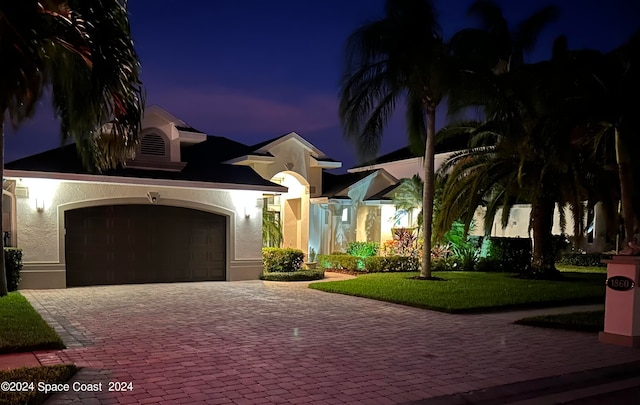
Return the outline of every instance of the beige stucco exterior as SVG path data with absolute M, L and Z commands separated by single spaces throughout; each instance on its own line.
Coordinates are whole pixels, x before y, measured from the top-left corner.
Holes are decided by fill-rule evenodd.
M 261 247 L 261 191 L 201 189 L 178 184 L 172 185 L 167 181 L 163 184 L 133 184 L 119 183 L 117 179 L 93 179 L 89 181 L 21 177 L 12 177 L 9 170 L 6 178 L 16 180 L 17 186 L 26 197 L 16 197 L 16 245 L 23 250 L 23 267 L 21 288 L 62 288 L 66 286 L 65 276 L 64 215 L 67 210 L 89 206 L 127 204 L 151 204 L 146 193 L 153 192 L 160 194 L 156 204 L 190 208 L 222 215 L 227 218 L 227 280 L 257 279 L 262 270 Z M 44 206 L 40 212 L 36 205 Z

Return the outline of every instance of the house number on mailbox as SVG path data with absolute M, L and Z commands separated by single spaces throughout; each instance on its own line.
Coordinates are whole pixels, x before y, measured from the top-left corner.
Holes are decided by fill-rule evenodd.
M 608 278 L 606 282 L 607 287 L 617 291 L 625 291 L 630 290 L 634 288 L 635 284 L 633 280 L 627 277 L 621 276 L 613 276 L 615 277 Z

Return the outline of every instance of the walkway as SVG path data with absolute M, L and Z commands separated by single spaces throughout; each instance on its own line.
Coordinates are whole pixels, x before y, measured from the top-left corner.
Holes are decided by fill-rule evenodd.
M 600 344 L 595 334 L 551 330 L 514 325 L 497 315 L 452 315 L 348 296 L 330 294 L 306 288 L 289 288 L 279 283 L 247 282 L 133 285 L 22 292 L 49 322 L 55 322 L 71 349 L 56 353 L 59 362 L 72 362 L 84 368 L 74 378 L 89 383 L 132 382 L 133 390 L 124 392 L 74 393 L 55 396 L 50 403 L 177 403 L 240 404 L 295 403 L 332 404 L 399 404 L 598 368 L 640 361 L 640 351 Z

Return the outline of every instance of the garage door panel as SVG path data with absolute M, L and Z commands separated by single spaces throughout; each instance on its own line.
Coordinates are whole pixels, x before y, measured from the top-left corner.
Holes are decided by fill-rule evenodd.
M 67 286 L 160 282 L 226 280 L 226 219 L 219 215 L 178 207 L 139 205 L 115 205 L 84 208 L 65 212 Z

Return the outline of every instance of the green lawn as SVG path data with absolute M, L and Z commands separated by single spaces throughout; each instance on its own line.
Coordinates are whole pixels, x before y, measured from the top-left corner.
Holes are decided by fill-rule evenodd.
M 564 273 L 565 281 L 553 281 L 529 280 L 514 278 L 515 274 L 503 273 L 458 272 L 437 272 L 433 274 L 445 281 L 428 281 L 411 279 L 419 273 L 378 273 L 361 275 L 354 279 L 333 282 L 311 283 L 310 288 L 328 292 L 357 296 L 406 305 L 452 313 L 477 312 L 518 308 L 537 308 L 571 304 L 604 303 L 605 285 L 605 275 L 597 273 Z
M 0 299 L 0 339 L 0 353 L 9 353 L 48 349 L 60 349 L 65 347 L 61 339 L 56 333 L 42 318 L 22 295 L 17 292 L 13 292 L 6 296 Z
M 564 314 L 550 315 L 531 317 L 522 319 L 515 322 L 517 324 L 542 327 L 590 332 L 596 332 L 604 330 L 604 311 L 589 311 L 587 312 L 580 312 Z

